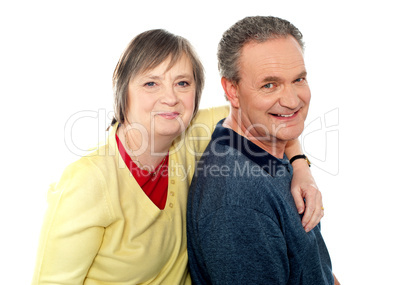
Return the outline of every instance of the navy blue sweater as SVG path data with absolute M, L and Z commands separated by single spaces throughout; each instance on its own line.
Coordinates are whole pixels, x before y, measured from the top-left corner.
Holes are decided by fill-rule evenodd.
M 277 159 L 254 144 L 231 130 L 223 127 L 220 122 L 214 132 L 212 138 L 199 163 L 190 188 L 187 213 L 187 229 L 189 262 L 191 277 L 194 284 L 296 284 L 317 285 L 334 283 L 332 274 L 330 257 L 318 226 L 308 233 L 303 229 L 290 189 L 292 169 L 287 159 Z

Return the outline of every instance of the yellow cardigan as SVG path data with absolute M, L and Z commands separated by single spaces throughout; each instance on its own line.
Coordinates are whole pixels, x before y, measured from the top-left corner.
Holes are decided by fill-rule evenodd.
M 32 284 L 148 284 L 192 284 L 187 268 L 186 207 L 188 190 L 196 164 L 196 158 L 201 155 L 208 143 L 216 123 L 228 114 L 227 106 L 200 111 L 184 134 L 173 142 L 169 155 L 169 180 L 168 195 L 165 209 L 161 210 L 150 201 L 127 168 L 118 151 L 115 138 L 117 123 L 111 130 L 106 143 L 95 151 L 68 166 L 57 184 L 52 186 L 48 193 L 48 207 L 41 235 L 34 277 Z

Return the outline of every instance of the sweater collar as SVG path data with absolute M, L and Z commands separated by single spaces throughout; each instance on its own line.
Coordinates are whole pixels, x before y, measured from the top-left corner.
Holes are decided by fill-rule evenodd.
M 212 136 L 212 141 L 218 144 L 230 147 L 239 151 L 239 152 L 258 165 L 271 176 L 274 177 L 281 171 L 285 168 L 290 173 L 289 162 L 285 154 L 283 159 L 279 159 L 275 157 L 252 142 L 246 138 L 240 135 L 231 129 L 223 127 L 223 123 L 224 119 L 218 123 Z

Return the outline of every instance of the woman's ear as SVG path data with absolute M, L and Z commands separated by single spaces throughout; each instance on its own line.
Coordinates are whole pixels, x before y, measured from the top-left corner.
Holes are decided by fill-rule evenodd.
M 231 104 L 231 106 L 235 108 L 239 108 L 239 101 L 237 92 L 238 88 L 237 84 L 234 82 L 224 77 L 222 77 L 221 80 L 221 84 L 225 92 L 226 96 L 228 100 Z

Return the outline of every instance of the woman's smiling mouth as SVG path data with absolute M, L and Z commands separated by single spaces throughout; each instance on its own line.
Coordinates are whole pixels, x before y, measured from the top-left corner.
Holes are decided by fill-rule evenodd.
M 161 113 L 157 113 L 157 115 L 169 120 L 175 119 L 180 116 L 180 113 L 178 112 L 159 112 Z

